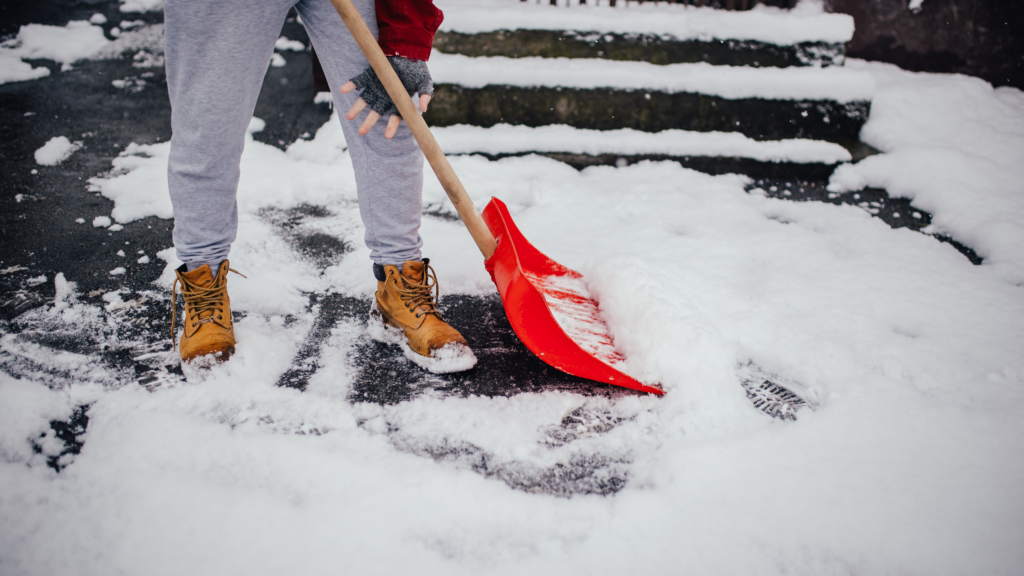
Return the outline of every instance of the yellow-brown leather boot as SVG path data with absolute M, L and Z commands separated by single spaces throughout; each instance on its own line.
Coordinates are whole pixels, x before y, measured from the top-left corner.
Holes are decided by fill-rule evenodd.
M 177 277 L 172 288 L 172 339 L 175 335 L 176 301 L 175 289 L 180 282 L 185 303 L 184 330 L 179 347 L 182 360 L 186 362 L 206 356 L 215 361 L 224 362 L 235 352 L 235 342 L 229 297 L 227 291 L 227 274 L 230 270 L 228 260 L 223 260 L 218 269 L 215 277 L 209 266 L 205 264 L 189 272 L 185 264 L 175 271 Z
M 377 311 L 387 325 L 401 330 L 409 347 L 414 354 L 405 355 L 422 367 L 433 372 L 451 372 L 469 369 L 476 363 L 476 359 L 462 335 L 444 321 L 436 306 L 438 286 L 436 277 L 427 258 L 421 262 L 405 261 L 400 271 L 395 265 L 383 265 L 384 281 L 378 280 L 378 287 L 375 297 Z

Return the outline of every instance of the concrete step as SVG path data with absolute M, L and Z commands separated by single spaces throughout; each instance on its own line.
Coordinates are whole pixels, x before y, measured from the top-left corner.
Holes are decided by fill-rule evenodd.
M 755 139 L 807 138 L 853 144 L 868 116 L 875 82 L 867 73 L 841 68 L 760 68 L 681 64 L 659 66 L 644 62 L 624 62 L 586 59 L 504 58 L 435 54 L 430 63 L 435 82 L 435 94 L 426 118 L 432 126 L 472 125 L 488 127 L 501 123 L 534 127 L 555 124 L 599 130 L 630 129 L 652 132 L 667 130 L 738 132 Z
M 798 178 L 824 181 L 838 163 L 872 153 L 857 138 L 869 114 L 874 85 L 869 75 L 843 68 L 845 43 L 853 36 L 851 17 L 826 13 L 806 2 L 793 11 L 760 6 L 750 11 L 734 12 L 678 5 L 558 6 L 510 0 L 435 0 L 445 13 L 431 62 L 436 91 L 426 120 L 446 136 L 474 127 L 488 131 L 487 144 L 479 140 L 441 143 L 448 153 L 481 154 L 493 159 L 526 154 L 546 155 L 580 168 L 592 165 L 622 165 L 648 160 L 670 160 L 707 173 L 743 173 L 758 178 Z M 819 158 L 773 157 L 763 150 L 794 139 L 813 139 L 835 147 Z M 627 132 L 646 133 L 653 138 L 638 147 L 594 146 L 594 141 L 607 142 Z M 724 135 L 768 146 L 761 150 L 719 146 Z M 550 129 L 577 130 L 578 134 L 564 139 Z M 669 134 L 686 132 L 686 143 L 670 142 Z
M 845 44 L 841 42 L 807 41 L 789 45 L 779 45 L 753 40 L 723 39 L 681 39 L 665 34 L 639 33 L 604 33 L 592 31 L 560 30 L 525 30 L 520 29 L 470 33 L 439 31 L 435 37 L 433 48 L 438 52 L 474 56 L 489 56 L 561 58 L 589 58 L 628 61 L 644 61 L 659 65 L 670 64 L 704 62 L 715 65 L 770 67 L 842 65 L 845 58 Z
M 477 154 L 495 160 L 507 157 L 536 154 L 564 162 L 578 169 L 596 165 L 624 166 L 644 161 L 674 161 L 685 167 L 711 174 L 739 173 L 755 178 L 785 179 L 794 178 L 809 181 L 825 181 L 839 163 L 854 160 L 865 152 L 858 150 L 856 154 L 835 143 L 809 140 L 756 141 L 734 132 L 690 132 L 679 130 L 649 133 L 626 129 L 605 131 L 578 129 L 562 125 L 534 128 L 501 124 L 490 128 L 471 126 L 456 126 L 434 129 L 434 134 L 443 150 L 450 155 Z
M 593 89 L 572 89 L 491 85 L 481 88 L 468 88 L 447 83 L 435 86 L 435 94 L 425 118 L 431 126 L 451 126 L 461 124 L 488 127 L 503 123 L 534 127 L 558 124 L 597 130 L 633 129 L 652 132 L 674 129 L 694 131 L 735 131 L 755 139 L 772 140 L 791 138 L 810 138 L 852 145 L 857 142 L 859 133 L 869 114 L 869 102 L 850 102 L 770 100 L 752 98 L 735 100 L 702 94 Z
M 613 60 L 634 60 L 662 64 L 702 62 L 718 65 L 771 66 L 775 67 L 842 65 L 846 44 L 853 37 L 853 19 L 846 15 L 825 13 L 818 7 L 806 4 L 793 11 L 760 5 L 749 11 L 728 11 L 674 4 L 622 4 L 616 7 L 588 5 L 558 7 L 514 0 L 436 0 L 446 14 L 433 44 L 438 52 L 479 56 L 597 58 Z

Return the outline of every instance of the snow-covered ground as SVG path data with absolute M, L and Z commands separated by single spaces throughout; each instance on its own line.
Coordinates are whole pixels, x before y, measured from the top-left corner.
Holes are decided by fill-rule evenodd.
M 230 277 L 232 305 L 246 316 L 237 322 L 238 354 L 203 380 L 147 390 L 89 353 L 56 352 L 38 342 L 46 333 L 84 334 L 101 345 L 117 339 L 116 316 L 147 304 L 116 291 L 91 305 L 62 274 L 53 278 L 56 300 L 19 318 L 31 331 L 0 334 L 0 360 L 18 368 L 17 377 L 0 370 L 0 564 L 5 574 L 331 574 L 713 573 L 728 574 L 1015 574 L 1024 564 L 1024 249 L 1024 93 L 960 76 L 907 73 L 888 65 L 848 63 L 875 85 L 874 105 L 862 139 L 884 153 L 840 168 L 831 182 L 835 194 L 881 185 L 933 214 L 935 228 L 975 248 L 987 260 L 976 267 L 949 245 L 905 229 L 893 229 L 857 207 L 767 199 L 738 175 L 709 176 L 668 162 L 576 170 L 545 157 L 527 156 L 492 162 L 475 155 L 450 160 L 479 207 L 493 195 L 504 199 L 527 238 L 554 259 L 584 273 L 632 376 L 664 386 L 666 396 L 587 397 L 558 390 L 493 398 L 426 393 L 390 406 L 353 400 L 354 351 L 366 337 L 362 321 L 345 320 L 333 329 L 305 392 L 277 386 L 314 322 L 307 293 L 369 297 L 375 286 L 362 238 L 351 166 L 336 118 L 285 151 L 248 139 L 239 190 L 240 228 L 230 262 L 249 278 Z M 129 146 L 107 174 L 96 175 L 89 184 L 116 204 L 110 218 L 122 225 L 147 216 L 171 217 L 166 190 L 167 144 Z M 462 224 L 430 215 L 424 219 L 425 248 L 447 294 L 486 295 L 495 291 Z M 316 229 L 351 242 L 355 249 L 325 269 L 296 253 L 264 214 L 306 205 L 325 208 Z M 794 423 L 772 420 L 750 405 L 739 382 L 757 368 L 809 401 Z M 616 490 L 567 496 L 519 489 L 562 469 L 583 469 Z M 59 474 L 45 464 L 63 448 L 48 423 L 68 419 L 80 405 L 90 406 L 81 454 L 61 456 Z M 164 305 L 176 260 L 169 249 L 157 255 L 168 264 L 147 305 Z M 453 213 L 439 185 L 428 176 L 423 207 L 432 213 Z M 582 425 L 569 440 L 555 433 L 572 413 L 604 425 Z M 579 130 L 580 150 L 595 140 L 591 132 Z
M 833 175 L 829 190 L 850 192 L 868 185 L 886 189 L 891 195 L 912 198 L 915 205 L 934 214 L 934 231 L 950 234 L 973 248 L 997 273 L 1018 286 L 1024 284 L 1024 92 L 1010 87 L 995 88 L 978 78 L 960 75 L 912 74 L 891 65 L 852 60 L 846 66 L 872 73 L 880 87 L 873 101 L 870 119 L 861 132 L 861 139 L 885 153 L 841 168 Z

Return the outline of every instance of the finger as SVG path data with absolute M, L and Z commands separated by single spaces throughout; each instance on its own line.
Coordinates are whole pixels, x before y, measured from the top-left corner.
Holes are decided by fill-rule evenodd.
M 391 114 L 385 133 L 385 138 L 390 139 L 394 136 L 402 120 L 397 114 Z
M 346 93 L 351 92 L 351 91 L 356 89 L 356 85 L 351 80 L 339 88 L 341 93 Z
M 377 121 L 378 121 L 381 115 L 375 111 L 371 110 L 367 116 L 365 120 L 358 130 L 359 135 L 366 135 Z
M 346 119 L 350 121 L 355 119 L 358 114 L 368 105 L 362 98 L 359 98 L 346 114 Z
M 427 111 L 428 105 L 432 97 L 431 95 L 420 95 L 420 107 L 421 111 L 425 113 Z

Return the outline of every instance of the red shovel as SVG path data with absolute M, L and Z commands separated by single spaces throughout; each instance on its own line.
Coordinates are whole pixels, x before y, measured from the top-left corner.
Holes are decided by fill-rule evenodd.
M 616 369 L 625 359 L 615 351 L 609 330 L 599 316 L 597 303 L 590 298 L 580 274 L 548 258 L 529 243 L 515 225 L 504 203 L 493 197 L 481 217 L 413 102 L 351 0 L 331 0 L 336 9 L 390 95 L 462 220 L 485 258 L 485 266 L 497 287 L 510 323 L 519 338 L 540 359 L 563 372 L 588 379 L 659 395 L 665 393 L 660 388 L 642 383 Z

